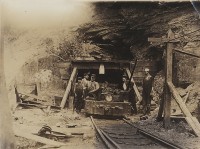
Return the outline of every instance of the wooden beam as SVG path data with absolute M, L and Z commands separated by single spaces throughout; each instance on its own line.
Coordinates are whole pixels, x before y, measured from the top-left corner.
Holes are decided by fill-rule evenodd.
M 15 140 L 13 132 L 12 124 L 12 120 L 11 111 L 9 104 L 8 94 L 6 86 L 6 82 L 4 68 L 5 68 L 4 58 L 4 38 L 3 33 L 4 27 L 3 18 L 4 14 L 3 13 L 5 9 L 5 5 L 6 6 L 2 0 L 0 3 L 0 148 L 3 149 L 12 149 L 16 148 L 15 145 Z M 13 68 L 7 65 L 5 66 L 10 68 L 8 69 L 12 69 Z
M 62 99 L 61 103 L 60 107 L 61 105 L 61 108 L 64 108 L 67 100 L 69 96 L 70 91 L 73 83 L 76 75 L 77 73 L 77 67 L 74 67 L 71 75 L 67 86 L 66 90 Z
M 172 93 L 173 97 L 174 95 L 175 100 L 183 113 L 186 117 L 186 119 L 188 123 L 192 128 L 197 136 L 200 136 L 200 124 L 196 122 L 198 122 L 199 121 L 195 121 L 197 120 L 192 116 L 190 112 L 187 108 L 181 97 L 177 91 L 176 91 L 175 87 L 172 82 L 167 82 L 169 88 L 171 93 Z
M 21 92 L 19 92 L 19 94 L 27 96 L 32 98 L 35 99 L 42 101 L 43 101 L 42 98 L 42 97 L 32 94 Z
M 181 53 L 192 56 L 198 58 L 200 58 L 200 54 L 199 56 L 198 54 L 187 51 L 176 49 L 175 50 L 175 51 Z
M 159 38 L 149 37 L 148 40 L 148 42 L 152 42 L 153 44 L 153 42 L 162 43 L 171 43 L 180 42 L 180 40 L 167 38 Z
M 59 142 L 51 140 L 46 138 L 31 134 L 32 133 L 26 133 L 28 132 L 21 130 L 17 130 L 17 128 L 14 132 L 15 136 L 17 136 L 32 140 L 34 140 L 34 141 L 49 145 L 57 146 L 58 147 L 66 145 L 66 144 Z
M 157 120 L 158 122 L 164 119 L 162 118 L 164 117 L 162 117 L 164 109 L 164 94 L 160 101 L 159 112 L 158 110 Z
M 171 94 L 167 85 L 167 82 L 172 82 L 172 73 L 173 57 L 173 43 L 167 43 L 166 55 L 165 62 L 165 79 L 166 83 L 165 81 L 164 100 L 164 126 L 165 128 L 169 128 L 170 124 L 171 107 Z M 173 40 L 174 38 L 174 34 L 171 30 L 171 28 L 168 32 L 168 38 L 169 40 Z
M 133 88 L 135 92 L 139 102 L 143 101 L 142 100 L 142 96 L 141 96 L 137 87 L 133 78 L 132 78 L 131 82 L 133 82 Z M 126 67 L 126 72 L 129 78 L 131 77 L 131 73 L 129 69 L 127 68 Z
M 159 43 L 171 43 L 180 42 L 180 40 L 174 39 L 163 38 L 159 38 L 150 37 L 148 38 L 148 42 L 156 43 L 154 42 Z M 195 57 L 200 58 L 200 55 L 199 54 L 188 51 L 181 50 L 179 49 L 175 49 L 175 51 L 181 53 Z M 190 41 L 185 41 L 188 42 Z

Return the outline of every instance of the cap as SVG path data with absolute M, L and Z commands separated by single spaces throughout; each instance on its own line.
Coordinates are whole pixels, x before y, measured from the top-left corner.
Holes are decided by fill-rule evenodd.
M 149 72 L 149 68 L 144 68 L 146 69 L 144 70 Z
M 92 74 L 91 77 L 96 77 L 96 75 L 94 74 Z
M 84 76 L 88 76 L 90 74 L 88 73 L 84 73 Z

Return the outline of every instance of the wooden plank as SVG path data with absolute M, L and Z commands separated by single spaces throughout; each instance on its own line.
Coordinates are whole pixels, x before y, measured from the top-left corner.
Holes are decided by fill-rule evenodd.
M 187 122 L 193 130 L 195 134 L 195 135 L 199 137 L 200 136 L 200 132 L 198 128 L 196 126 L 192 118 L 191 117 L 187 117 L 185 118 Z
M 186 103 L 189 96 L 189 92 L 190 94 L 189 90 L 188 92 L 183 98 L 183 102 Z
M 67 100 L 68 99 L 72 84 L 73 84 L 75 77 L 77 73 L 77 67 L 74 67 L 71 75 L 67 86 L 66 90 L 62 99 L 61 103 L 60 107 L 61 105 L 61 108 L 64 108 Z
M 175 51 L 180 53 L 192 56 L 198 58 L 200 58 L 200 55 L 196 54 L 198 53 L 193 53 L 189 51 L 179 50 L 181 49 L 175 49 Z
M 190 112 L 187 108 L 181 97 L 177 91 L 176 91 L 175 87 L 172 82 L 168 82 L 168 84 L 170 91 L 173 95 L 175 99 L 175 100 L 183 113 L 187 118 L 188 116 L 187 120 L 188 119 L 187 121 L 189 125 L 190 125 L 197 135 L 198 136 L 200 136 L 200 125 L 197 120 L 194 119 Z
M 137 67 L 151 67 L 155 66 L 156 62 L 157 61 L 144 60 L 145 61 L 141 60 L 138 60 L 137 65 Z
M 149 37 L 148 40 L 148 42 L 152 42 L 165 43 L 171 43 L 180 42 L 180 40 L 174 39 L 173 40 L 169 38 L 159 38 Z
M 19 92 L 19 94 L 27 96 L 32 98 L 35 99 L 43 101 L 42 99 L 43 98 L 36 95 L 23 92 Z
M 173 56 L 173 43 L 167 43 L 166 55 L 165 62 L 165 87 L 164 94 L 165 92 L 164 99 L 164 127 L 167 128 L 169 127 L 170 123 L 171 107 L 171 94 L 168 87 L 166 82 L 172 82 L 172 72 Z M 171 30 L 171 28 L 168 32 L 168 39 L 174 39 L 174 34 Z
M 44 144 L 56 146 L 58 147 L 66 145 L 66 144 L 60 142 L 54 141 L 49 139 L 34 135 L 30 133 L 28 133 L 25 131 L 17 129 L 15 129 L 14 132 L 15 136 L 23 137 L 28 139 L 33 140 L 37 142 L 43 143 Z
M 142 98 L 137 87 L 133 78 L 132 79 L 131 81 L 133 82 L 133 88 L 135 92 L 139 102 L 143 101 L 142 100 Z M 126 67 L 126 72 L 129 78 L 131 77 L 131 73 L 129 69 L 127 68 Z
M 196 117 L 192 117 L 192 119 L 194 123 L 199 130 L 200 132 L 200 124 Z

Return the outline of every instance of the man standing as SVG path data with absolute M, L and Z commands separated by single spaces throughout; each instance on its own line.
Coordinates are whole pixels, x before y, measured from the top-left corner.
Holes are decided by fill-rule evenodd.
M 153 78 L 149 73 L 149 69 L 147 68 L 145 68 L 145 76 L 143 80 L 143 87 L 142 96 L 143 110 L 143 114 L 146 115 L 146 114 L 150 114 L 151 97 L 150 95 L 152 90 Z
M 74 107 L 73 108 L 73 112 L 75 110 L 79 113 L 83 107 L 83 89 L 82 80 L 81 79 L 83 78 L 79 77 L 78 76 L 78 81 L 75 85 L 74 92 L 75 96 L 74 94 L 75 97 L 73 105 Z
M 86 98 L 88 93 L 89 79 L 89 73 L 84 73 L 84 78 L 82 79 L 83 93 L 83 97 Z
M 133 83 L 131 81 L 130 84 L 128 84 L 129 82 L 127 78 L 127 76 L 123 75 L 122 80 L 123 84 L 122 82 L 122 86 L 123 90 L 128 92 L 128 102 L 130 102 L 132 107 L 131 113 L 133 113 L 137 114 L 137 110 L 135 96 L 134 91 L 132 85 L 133 87 Z
M 98 91 L 100 87 L 98 82 L 94 81 L 96 80 L 96 76 L 97 75 L 93 74 L 91 76 L 91 82 L 90 80 L 88 88 L 89 90 L 89 94 L 88 92 L 89 96 L 90 96 L 94 97 L 96 100 L 98 92 Z

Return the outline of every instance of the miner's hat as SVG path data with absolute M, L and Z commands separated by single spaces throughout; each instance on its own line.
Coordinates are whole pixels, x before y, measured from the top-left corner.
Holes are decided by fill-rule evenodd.
M 145 71 L 149 72 L 149 68 L 145 68 Z
M 91 77 L 96 77 L 96 75 L 94 74 L 92 74 Z

